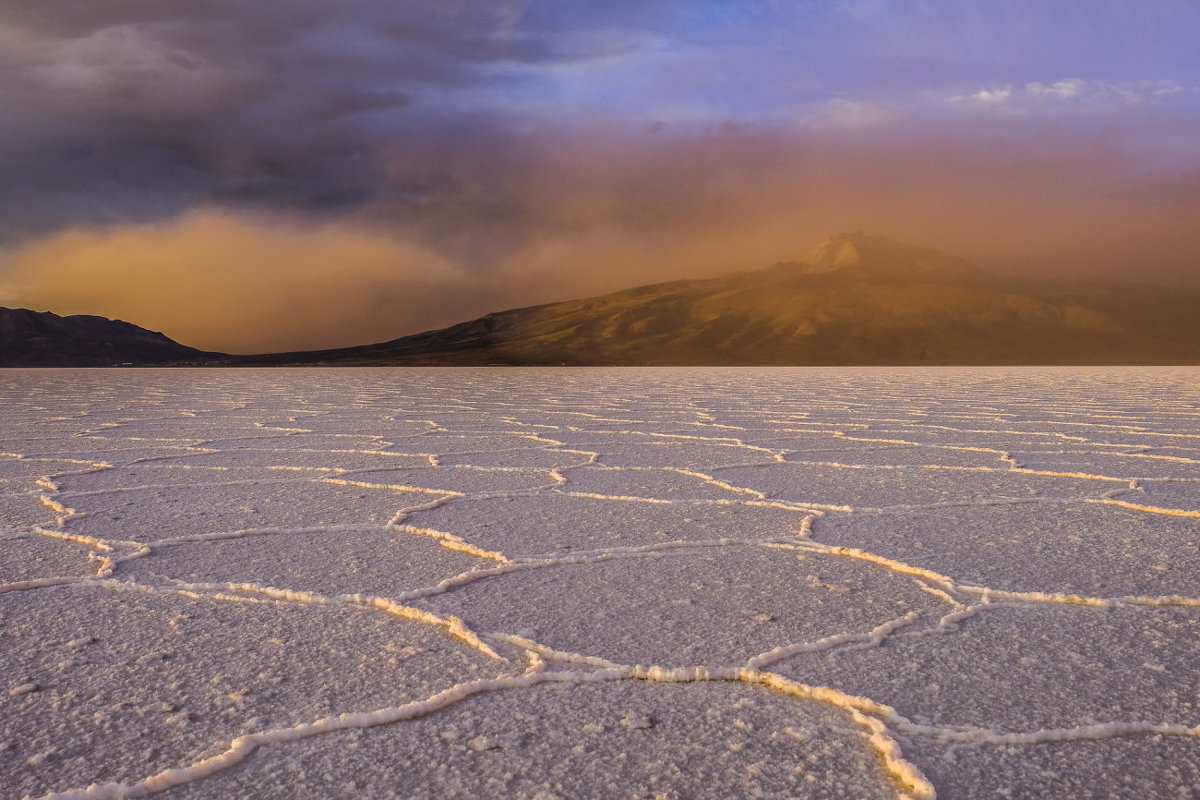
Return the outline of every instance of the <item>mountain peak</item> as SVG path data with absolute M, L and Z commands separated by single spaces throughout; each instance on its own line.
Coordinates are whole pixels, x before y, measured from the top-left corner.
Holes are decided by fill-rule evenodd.
M 843 234 L 827 238 L 807 253 L 801 258 L 802 262 L 815 268 L 810 271 L 832 271 L 859 264 L 863 261 L 863 255 L 857 241 L 863 238 L 861 234 Z
M 900 276 L 962 276 L 977 271 L 965 260 L 932 249 L 913 246 L 881 236 L 870 235 L 858 231 L 839 234 L 828 238 L 807 252 L 800 260 L 801 267 L 805 273 L 826 273 L 849 269 L 869 270 L 873 273 Z

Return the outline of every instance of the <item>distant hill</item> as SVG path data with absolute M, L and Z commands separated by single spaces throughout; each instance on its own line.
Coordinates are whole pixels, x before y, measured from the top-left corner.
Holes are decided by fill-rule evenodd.
M 715 278 L 648 285 L 591 298 L 502 311 L 456 325 L 376 344 L 330 350 L 238 356 L 201 352 L 129 323 L 88 316 L 66 316 L 0 308 L 0 366 L 79 366 L 189 364 L 220 366 L 361 365 L 1042 365 L 1071 364 L 1200 364 L 1200 289 L 1165 288 L 1138 284 L 1021 278 L 990 273 L 950 255 L 858 232 L 830 238 L 793 262 Z
M 242 364 L 470 365 L 501 364 L 554 365 L 891 365 L 1200 364 L 1200 290 L 1117 283 L 1029 279 L 992 274 L 946 254 L 859 233 L 834 236 L 792 263 L 710 279 L 679 281 L 633 288 L 598 297 L 498 312 L 453 326 L 377 344 L 333 350 L 238 358 Z
M 210 354 L 177 343 L 162 334 L 144 329 L 127 322 L 88 315 L 60 316 L 52 313 L 0 307 L 0 367 L 44 367 L 141 365 L 204 363 Z

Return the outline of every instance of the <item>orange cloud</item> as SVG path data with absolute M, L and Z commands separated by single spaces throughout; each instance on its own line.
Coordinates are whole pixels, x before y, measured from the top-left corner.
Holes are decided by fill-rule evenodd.
M 242 353 L 332 347 L 386 340 L 513 307 L 582 297 L 648 283 L 760 268 L 797 257 L 831 232 L 861 230 L 961 255 L 985 268 L 1047 276 L 1085 276 L 1196 284 L 1200 231 L 1192 222 L 1200 208 L 1197 174 L 1164 175 L 1148 168 L 1118 135 L 1088 134 L 1066 124 L 1029 131 L 1029 136 L 995 135 L 970 125 L 935 136 L 867 128 L 821 132 L 725 128 L 705 134 L 632 133 L 609 130 L 580 130 L 482 143 L 470 139 L 447 164 L 429 163 L 425 151 L 399 152 L 389 166 L 395 186 L 423 185 L 419 198 L 369 204 L 330 223 L 240 211 L 201 209 L 164 223 L 68 229 L 0 254 L 0 303 L 65 313 L 90 313 L 123 318 L 196 346 Z
M 440 254 L 419 245 L 399 242 L 377 232 L 343 223 L 308 225 L 261 215 L 243 216 L 202 209 L 163 224 L 74 229 L 38 240 L 6 254 L 3 303 L 64 313 L 88 313 L 124 319 L 162 332 L 184 343 L 206 349 L 241 352 L 327 347 L 388 339 L 404 333 L 454 322 L 454 302 L 466 301 L 472 293 L 470 278 Z

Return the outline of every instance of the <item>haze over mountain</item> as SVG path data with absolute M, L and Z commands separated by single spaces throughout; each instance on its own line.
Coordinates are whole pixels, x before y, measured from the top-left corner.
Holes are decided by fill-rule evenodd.
M 989 274 L 954 256 L 861 233 L 846 233 L 826 240 L 795 261 L 711 279 L 679 281 L 639 287 L 596 297 L 504 311 L 446 328 L 363 347 L 249 358 L 258 363 L 680 365 L 867 365 L 1200 363 L 1200 290 L 1155 287 L 1127 283 L 1037 280 Z
M 1150 364 L 1200 363 L 1200 290 L 1117 283 L 1029 279 L 989 273 L 951 255 L 861 233 L 846 233 L 828 239 L 794 261 L 710 279 L 676 281 L 633 288 L 601 296 L 498 312 L 455 325 L 376 344 L 330 350 L 238 356 L 204 353 L 132 325 L 93 317 L 67 317 L 24 311 L 4 311 L 0 364 L 48 366 L 186 362 L 219 365 L 889 365 Z

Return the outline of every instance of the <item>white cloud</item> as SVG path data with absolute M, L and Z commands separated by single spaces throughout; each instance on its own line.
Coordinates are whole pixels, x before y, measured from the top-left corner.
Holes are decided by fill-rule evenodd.
M 1195 93 L 1198 91 L 1196 87 L 1188 87 L 1169 80 L 1160 80 L 1143 84 L 1143 89 L 1149 93 L 1152 97 L 1165 97 L 1173 95 L 1189 93 Z
M 971 98 L 985 105 L 1000 105 L 1008 102 L 1012 97 L 1013 91 L 1011 86 L 1006 86 L 994 89 L 982 89 L 970 96 Z
M 1028 82 L 1020 86 L 1004 85 L 982 88 L 970 93 L 957 93 L 944 97 L 943 101 L 956 107 L 1014 114 L 1057 111 L 1099 111 L 1144 103 L 1159 102 L 1176 95 L 1195 92 L 1197 88 L 1187 87 L 1170 80 L 1150 80 L 1131 82 L 1112 82 L 1074 78 L 1064 78 L 1050 83 L 1036 81 Z
M 1015 92 L 1011 84 L 993 87 L 985 87 L 968 94 L 961 93 L 948 96 L 943 101 L 957 107 L 985 109 L 993 111 L 1010 111 L 1017 110 L 1014 106 Z
M 1025 93 L 1028 97 L 1037 98 L 1046 98 L 1064 101 L 1069 101 L 1082 95 L 1087 85 L 1082 79 L 1072 78 L 1058 81 L 1049 85 L 1038 82 L 1031 82 L 1024 85 Z

